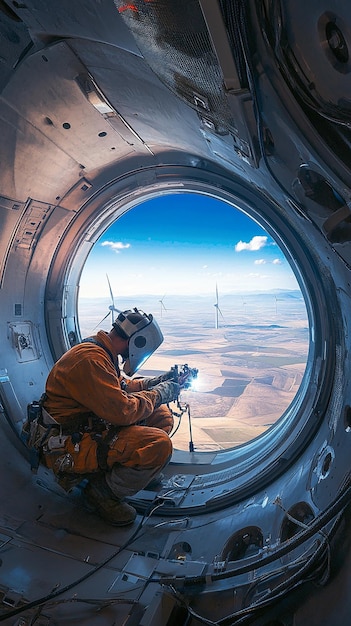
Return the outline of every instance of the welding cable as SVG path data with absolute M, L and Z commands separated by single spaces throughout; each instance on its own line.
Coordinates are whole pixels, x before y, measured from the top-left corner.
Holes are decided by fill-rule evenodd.
M 181 424 L 181 419 L 183 414 L 180 414 L 173 411 L 171 411 L 173 416 L 177 417 L 178 419 L 178 423 L 176 427 L 170 434 L 170 438 L 173 438 L 174 434 L 175 435 L 179 428 Z
M 315 578 L 315 574 L 307 578 L 304 576 L 313 569 L 320 559 L 324 557 L 325 552 L 329 549 L 323 541 L 311 556 L 302 566 L 299 570 L 270 590 L 255 603 L 224 618 L 217 621 L 216 626 L 232 626 L 246 623 L 252 619 L 252 614 L 269 606 L 281 599 L 303 584 Z
M 297 533 L 291 538 L 281 544 L 277 549 L 270 553 L 245 563 L 239 564 L 231 569 L 223 572 L 202 575 L 190 577 L 180 577 L 176 579 L 167 577 L 152 580 L 152 582 L 158 582 L 164 585 L 177 583 L 177 588 L 181 585 L 187 586 L 194 585 L 205 585 L 217 581 L 237 576 L 265 566 L 275 561 L 293 550 L 315 535 L 343 510 L 351 502 L 351 484 L 341 492 L 341 493 L 325 511 L 311 521 L 306 528 Z
M 39 606 L 37 610 L 28 623 L 27 626 L 35 626 L 36 622 L 44 618 L 46 623 L 45 617 L 42 613 L 42 609 L 49 610 L 59 605 L 71 603 L 82 603 L 97 606 L 96 610 L 100 611 L 108 607 L 115 605 L 137 605 L 139 601 L 125 598 L 98 599 L 94 599 L 80 598 L 76 596 L 70 597 L 72 598 L 61 599 Z M 19 625 L 20 621 L 15 623 Z
M 291 593 L 302 585 L 314 579 L 315 575 L 307 578 L 304 577 L 305 572 L 308 572 L 314 565 L 320 555 L 319 553 L 315 553 L 311 558 L 300 570 L 276 587 L 268 592 L 260 601 L 236 613 L 219 620 L 216 626 L 235 626 L 251 622 L 253 614 L 269 607 L 283 598 L 289 593 Z
M 170 584 L 168 587 L 171 593 L 188 612 L 193 617 L 201 624 L 208 626 L 235 626 L 243 624 L 251 620 L 253 613 L 266 608 L 303 584 L 310 579 L 303 578 L 314 566 L 323 554 L 326 547 L 324 542 L 319 545 L 315 552 L 311 555 L 309 559 L 306 559 L 298 571 L 293 574 L 287 579 L 278 584 L 275 588 L 271 589 L 255 603 L 250 605 L 214 622 L 214 621 L 201 615 L 187 604 L 181 595 Z M 261 579 L 257 579 L 258 584 Z
M 238 626 L 251 621 L 254 613 L 264 609 L 268 607 L 282 598 L 288 593 L 290 593 L 306 582 L 313 581 L 320 575 L 318 573 L 323 566 L 323 581 L 321 584 L 325 584 L 325 580 L 329 577 L 330 563 L 330 550 L 329 539 L 338 526 L 341 516 L 340 512 L 338 517 L 334 522 L 328 536 L 324 533 L 320 533 L 323 539 L 309 558 L 298 557 L 293 562 L 289 564 L 289 569 L 293 565 L 298 565 L 300 560 L 302 563 L 301 567 L 290 576 L 272 589 L 268 590 L 264 596 L 258 601 L 242 609 L 215 622 L 210 619 L 200 615 L 186 603 L 183 597 L 172 585 L 168 585 L 172 595 L 176 597 L 177 601 L 187 610 L 190 615 L 198 620 L 202 624 L 209 626 Z M 256 585 L 276 575 L 277 571 L 264 574 L 255 581 Z M 279 568 L 280 574 L 284 568 Z M 327 578 L 324 572 L 327 568 Z M 308 574 L 312 569 L 312 573 L 308 576 Z
M 295 559 L 287 564 L 281 566 L 264 573 L 251 582 L 243 595 L 242 604 L 243 608 L 247 608 L 253 604 L 253 601 L 248 599 L 253 595 L 259 584 L 268 583 L 271 579 L 276 578 L 280 575 L 285 575 L 289 572 L 298 571 L 296 570 L 301 569 L 302 564 L 307 562 L 315 548 L 315 543 L 317 549 L 319 545 L 318 539 L 313 545 L 308 547 L 304 552 Z M 329 561 L 328 556 L 330 547 L 328 539 L 326 540 L 327 562 L 327 568 L 329 565 Z
M 171 438 L 175 435 L 179 428 L 181 424 L 182 418 L 185 413 L 188 412 L 189 418 L 190 420 L 190 409 L 188 404 L 187 403 L 183 405 L 180 402 L 179 397 L 178 395 L 177 402 L 177 406 L 180 412 L 174 411 L 168 404 L 168 407 L 171 412 L 173 416 L 178 418 L 178 423 L 175 429 L 171 432 L 170 437 Z
M 280 498 L 276 498 L 274 503 L 281 508 L 285 514 L 287 518 L 291 521 L 296 525 L 302 527 L 300 528 L 308 529 L 308 525 L 299 520 L 293 516 L 284 507 Z M 323 539 L 326 540 L 328 549 L 327 555 L 328 563 L 327 574 L 327 578 L 329 577 L 330 567 L 331 556 L 329 539 L 327 535 L 321 528 L 318 532 Z M 323 582 L 320 584 L 324 584 L 324 580 Z
M 88 572 L 79 578 L 61 588 L 56 588 L 47 595 L 0 615 L 0 622 L 8 619 L 18 614 L 23 613 L 41 605 L 47 605 L 47 603 L 78 585 L 88 579 L 105 566 L 131 544 L 135 539 L 147 520 L 154 512 L 157 509 L 163 505 L 165 502 L 157 497 L 152 502 L 148 510 L 142 517 L 135 530 L 129 539 L 113 553 L 100 563 L 94 567 Z

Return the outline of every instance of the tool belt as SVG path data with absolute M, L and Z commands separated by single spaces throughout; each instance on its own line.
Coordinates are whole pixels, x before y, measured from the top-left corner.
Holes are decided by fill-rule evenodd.
M 109 450 L 118 437 L 119 427 L 109 424 L 92 414 L 81 416 L 67 425 L 61 425 L 50 415 L 42 405 L 43 395 L 40 401 L 31 403 L 27 408 L 28 418 L 22 429 L 22 438 L 30 451 L 30 461 L 32 471 L 36 472 L 41 461 L 57 475 L 62 475 L 62 473 L 81 474 L 93 473 L 100 470 L 106 471 L 108 467 L 107 460 Z
M 27 419 L 22 428 L 21 438 L 29 450 L 30 456 L 30 462 L 32 471 L 36 473 L 40 463 L 41 457 L 42 447 L 48 439 L 53 433 L 58 434 L 60 429 L 60 427 L 56 420 L 49 415 L 42 406 L 40 401 L 34 401 L 27 406 Z

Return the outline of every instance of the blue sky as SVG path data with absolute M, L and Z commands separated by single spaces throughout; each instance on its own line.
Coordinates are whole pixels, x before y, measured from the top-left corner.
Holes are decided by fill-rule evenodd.
M 109 277 L 114 294 L 124 296 L 143 294 L 168 295 L 200 295 L 213 294 L 217 283 L 220 294 L 267 291 L 273 289 L 295 289 L 299 288 L 293 273 L 281 250 L 267 232 L 246 215 L 224 202 L 194 193 L 176 194 L 153 198 L 128 211 L 104 233 L 95 245 L 86 262 L 80 282 L 80 297 L 103 297 L 109 294 L 106 273 Z

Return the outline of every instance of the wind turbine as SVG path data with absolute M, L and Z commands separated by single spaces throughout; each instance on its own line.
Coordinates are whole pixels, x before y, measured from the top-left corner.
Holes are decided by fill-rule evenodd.
M 214 305 L 214 306 L 216 310 L 215 324 L 215 328 L 218 329 L 219 325 L 219 314 L 221 315 L 224 320 L 224 317 L 219 307 L 218 290 L 218 286 L 216 282 L 216 302 Z
M 94 330 L 103 323 L 108 316 L 111 315 L 111 326 L 114 322 L 114 312 L 119 313 L 122 311 L 118 309 L 115 306 L 114 302 L 114 298 L 111 286 L 108 276 L 106 272 L 106 276 L 109 288 L 111 300 L 112 304 L 108 307 L 109 309 L 108 313 L 104 316 L 102 320 L 95 326 L 93 330 Z
M 163 310 L 167 311 L 167 310 L 163 302 L 163 301 L 165 297 L 165 295 L 159 300 L 160 304 L 160 315 L 162 318 L 162 312 Z
M 114 298 L 111 286 L 108 276 L 106 272 L 106 276 L 108 283 L 111 299 L 112 304 L 109 306 L 109 310 L 111 313 L 111 317 L 112 323 L 113 325 L 114 319 L 114 312 L 119 313 L 122 311 L 118 309 L 115 306 L 114 302 Z

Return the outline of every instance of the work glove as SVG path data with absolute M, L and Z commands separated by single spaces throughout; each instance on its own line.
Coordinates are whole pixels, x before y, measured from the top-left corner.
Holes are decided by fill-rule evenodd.
M 152 388 L 152 391 L 157 391 L 158 397 L 155 404 L 155 408 L 157 408 L 162 404 L 166 404 L 175 400 L 176 400 L 180 392 L 180 385 L 172 381 L 168 380 L 160 383 L 156 385 Z
M 170 379 L 174 376 L 174 371 L 170 370 L 170 371 L 156 377 L 147 377 L 143 378 L 142 382 L 143 386 L 143 390 L 148 390 L 154 387 L 162 382 L 166 381 Z

